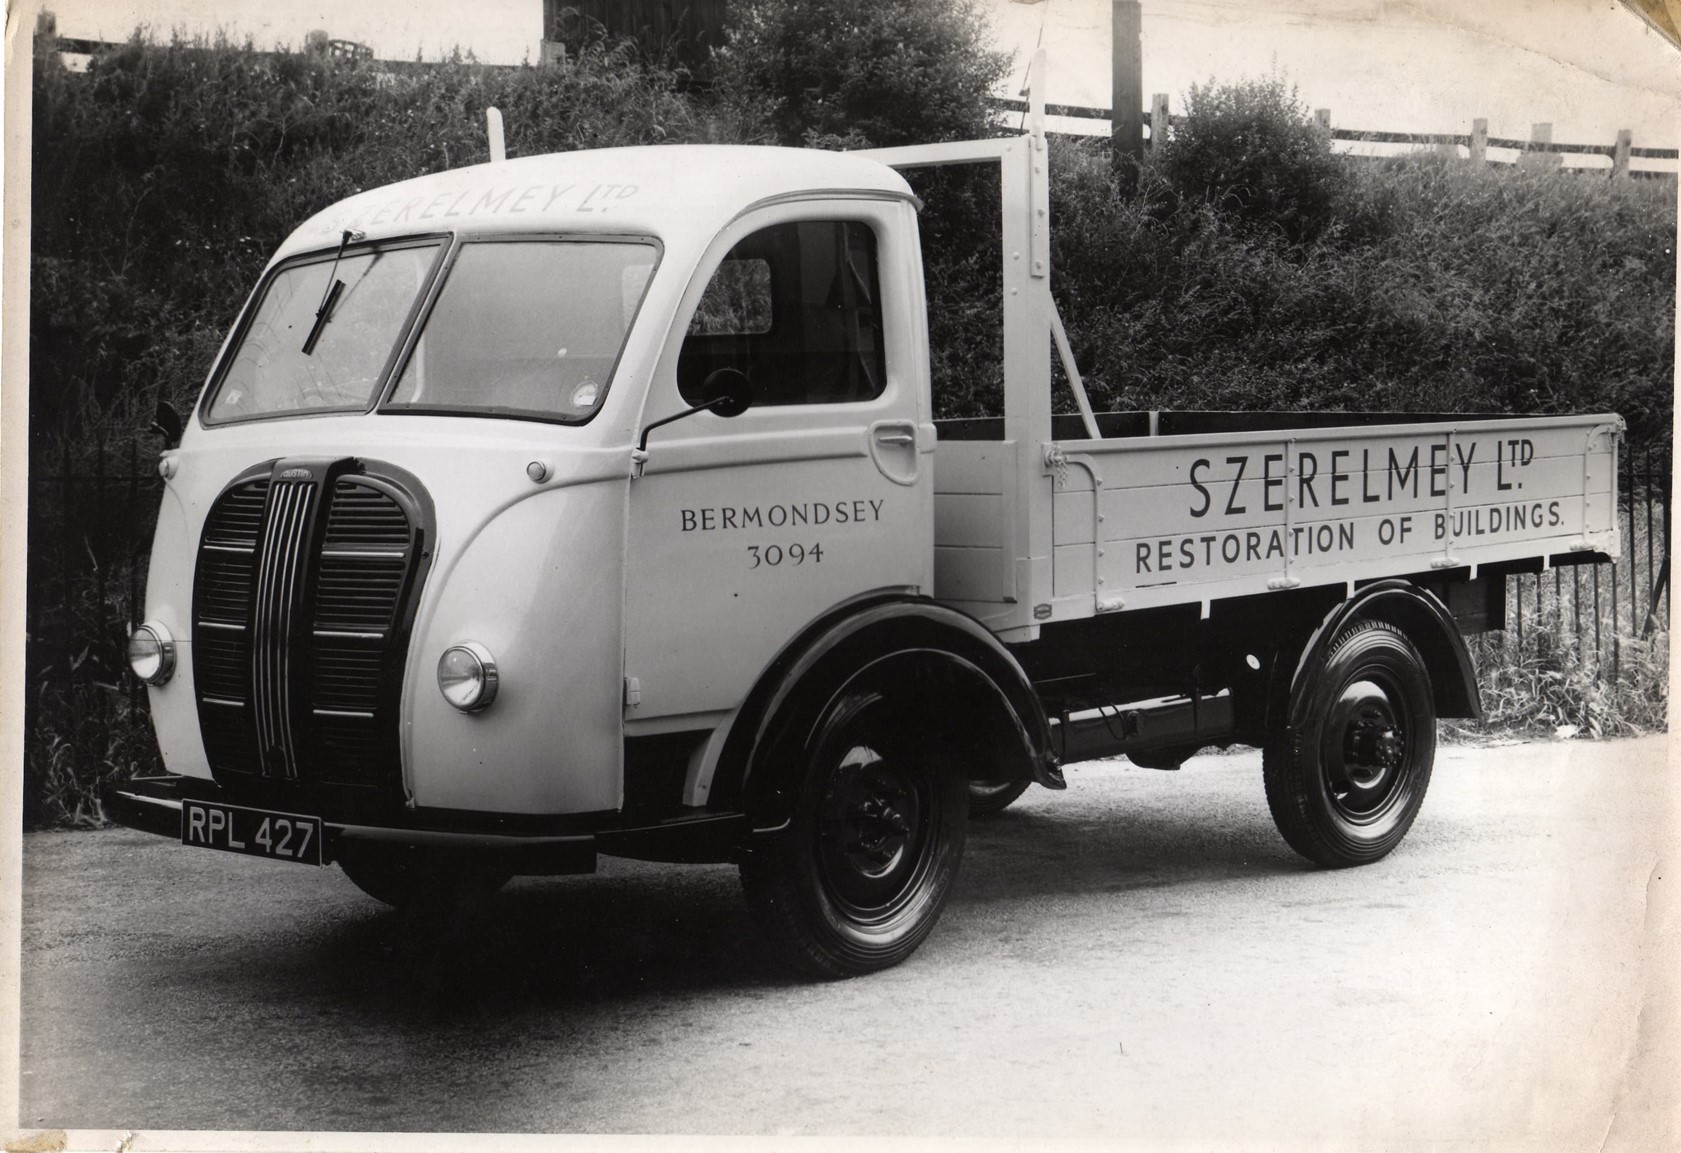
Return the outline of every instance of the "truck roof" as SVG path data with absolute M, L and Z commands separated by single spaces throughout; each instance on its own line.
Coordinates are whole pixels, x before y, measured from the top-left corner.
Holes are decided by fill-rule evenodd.
M 827 191 L 910 197 L 909 185 L 887 165 L 863 156 L 809 149 L 722 145 L 670 145 L 592 150 L 541 155 L 453 169 L 362 192 L 328 207 L 302 224 L 282 246 L 276 257 L 337 245 L 344 229 L 363 232 L 370 238 L 454 231 L 476 234 L 569 231 L 597 231 L 651 235 L 670 241 L 677 234 L 698 235 L 702 244 L 749 205 L 787 195 Z

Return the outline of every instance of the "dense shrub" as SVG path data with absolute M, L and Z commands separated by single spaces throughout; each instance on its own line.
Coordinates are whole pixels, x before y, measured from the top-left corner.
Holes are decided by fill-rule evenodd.
M 780 142 L 886 146 L 991 135 L 994 123 L 989 98 L 1008 72 L 1009 57 L 989 50 L 989 30 L 973 0 L 746 0 L 732 7 L 728 43 L 714 56 L 715 81 L 723 90 L 757 95 L 770 101 L 777 137 Z
M 1312 241 L 1298 243 L 1217 201 L 1182 197 L 1156 166 L 1147 166 L 1135 192 L 1123 195 L 1109 174 L 1106 150 L 1084 142 L 1053 143 L 1053 286 L 1095 405 L 1116 408 L 1314 408 L 1404 411 L 1552 412 L 1614 409 L 1628 418 L 1633 445 L 1668 444 L 1671 413 L 1675 283 L 1675 199 L 1673 185 L 1513 168 L 1481 168 L 1429 155 L 1362 163 L 1351 169 L 1335 215 Z
M 1192 85 L 1184 112 L 1153 159 L 1155 171 L 1178 195 L 1205 200 L 1230 219 L 1257 229 L 1275 230 L 1294 243 L 1314 238 L 1330 223 L 1349 184 L 1350 160 L 1332 152 L 1330 136 L 1311 121 L 1294 90 L 1277 77 L 1224 84 Z

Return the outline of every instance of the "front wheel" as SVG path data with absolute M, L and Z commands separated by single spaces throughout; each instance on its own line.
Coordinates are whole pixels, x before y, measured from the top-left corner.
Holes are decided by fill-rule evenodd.
M 760 922 L 785 957 L 799 970 L 818 977 L 850 977 L 894 966 L 908 957 L 932 931 L 955 879 L 965 839 L 968 799 L 966 783 L 878 690 L 851 687 L 834 698 L 805 740 L 794 815 L 788 827 L 752 848 L 739 866 L 744 891 Z
M 1346 867 L 1374 862 L 1391 852 L 1406 835 L 1422 804 L 1431 775 L 1435 745 L 1435 714 L 1429 677 L 1419 653 L 1402 632 L 1383 621 L 1361 621 L 1346 628 L 1333 643 L 1310 695 L 1306 722 L 1299 730 L 1273 737 L 1264 749 L 1263 772 L 1268 803 L 1279 832 L 1296 852 L 1324 867 Z

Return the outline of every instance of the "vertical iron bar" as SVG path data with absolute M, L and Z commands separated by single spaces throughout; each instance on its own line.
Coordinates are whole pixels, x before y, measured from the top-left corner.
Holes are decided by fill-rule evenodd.
M 1636 508 L 1635 504 L 1636 480 L 1634 455 L 1631 451 L 1627 456 L 1627 488 L 1629 532 L 1624 552 L 1629 562 L 1627 567 L 1630 585 L 1629 596 L 1630 620 L 1637 624 L 1639 619 L 1638 606 L 1638 567 L 1636 541 Z
M 1646 533 L 1647 579 L 1655 592 L 1656 575 L 1653 506 L 1653 492 L 1652 488 L 1653 470 L 1652 452 L 1649 448 L 1646 454 L 1643 496 L 1646 515 Z M 1648 616 L 1656 612 L 1656 603 L 1648 603 Z
M 1613 687 L 1620 683 L 1620 643 L 1618 569 L 1617 562 L 1613 561 L 1611 567 L 1612 572 L 1611 589 Z
M 62 591 L 64 676 L 62 682 L 71 732 L 64 735 L 74 749 L 79 743 L 80 724 L 78 695 L 74 690 L 75 641 L 73 587 L 71 577 L 71 565 L 67 543 L 74 518 L 75 493 L 72 471 L 70 438 L 66 433 L 62 443 L 60 489 L 60 511 L 63 518 L 58 529 L 60 576 Z
M 1600 565 L 1596 563 L 1593 567 L 1593 620 L 1595 643 L 1595 667 L 1596 675 L 1602 664 L 1602 639 L 1600 614 L 1601 610 L 1600 599 Z
M 1585 664 L 1583 653 L 1583 632 L 1581 616 L 1581 595 L 1579 574 L 1580 566 L 1573 566 L 1571 570 L 1573 587 L 1572 606 L 1577 662 L 1579 666 Z
M 1520 575 L 1513 580 L 1516 594 L 1516 637 L 1517 661 L 1521 664 L 1523 657 L 1523 587 Z
M 137 545 L 140 535 L 134 528 L 138 521 L 139 497 L 138 435 L 130 434 L 130 443 L 126 509 L 123 522 L 128 534 L 126 553 L 128 572 L 128 603 L 125 623 L 129 632 L 143 619 L 143 611 L 139 596 L 139 551 Z M 141 703 L 140 683 L 136 677 L 125 677 L 128 685 L 131 711 L 138 711 Z
M 1669 571 L 1669 509 L 1674 503 L 1674 478 L 1673 473 L 1674 461 L 1673 457 L 1665 457 L 1659 476 L 1664 476 L 1664 571 Z M 1669 587 L 1675 583 L 1666 581 L 1664 585 L 1664 629 L 1668 629 L 1671 618 L 1669 611 Z
M 102 430 L 96 437 L 95 475 L 93 485 L 94 516 L 88 548 L 95 572 L 95 591 L 96 595 L 91 641 L 99 647 L 99 656 L 103 659 L 108 639 L 106 628 L 107 600 L 106 528 L 107 522 L 105 514 L 106 448 L 105 435 Z

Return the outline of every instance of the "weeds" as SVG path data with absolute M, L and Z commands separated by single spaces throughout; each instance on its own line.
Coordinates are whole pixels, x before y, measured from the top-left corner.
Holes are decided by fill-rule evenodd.
M 1519 653 L 1509 634 L 1475 637 L 1472 651 L 1479 670 L 1485 716 L 1478 723 L 1444 722 L 1446 732 L 1466 736 L 1496 734 L 1603 738 L 1666 731 L 1667 725 L 1669 659 L 1667 630 L 1646 638 L 1629 635 L 1618 637 L 1622 669 L 1614 678 L 1607 663 L 1575 654 L 1558 622 L 1554 631 L 1537 633 L 1534 645 Z
M 35 718 L 26 743 L 24 820 L 30 826 L 98 827 L 106 822 L 100 794 L 105 785 L 163 770 L 147 709 L 135 706 L 122 688 L 107 684 L 81 684 L 68 691 L 41 684 L 32 711 Z

